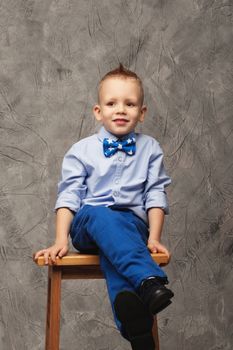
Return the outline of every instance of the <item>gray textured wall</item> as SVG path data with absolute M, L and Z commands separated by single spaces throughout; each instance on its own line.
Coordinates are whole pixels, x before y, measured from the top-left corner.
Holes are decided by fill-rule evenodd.
M 30 259 L 33 252 L 53 242 L 54 219 L 53 208 L 62 157 L 71 144 L 95 131 L 97 127 L 91 114 L 98 78 L 121 62 L 138 73 L 144 81 L 149 112 L 141 131 L 157 137 L 166 153 L 165 163 L 174 183 L 169 190 L 171 213 L 167 220 L 163 238 L 174 256 L 167 269 L 175 297 L 172 305 L 159 316 L 161 350 L 231 350 L 233 345 L 232 282 L 232 251 L 233 247 L 232 216 L 233 191 L 232 160 L 233 135 L 232 106 L 233 73 L 232 68 L 233 20 L 231 0 L 112 0 L 97 1 L 73 0 L 1 0 L 0 7 L 0 157 L 1 164 L 0 187 L 1 214 L 0 243 L 1 284 L 0 291 L 0 348 L 4 350 L 42 350 L 44 345 L 46 290 L 46 269 L 37 268 Z M 120 337 L 113 322 L 104 281 L 64 282 L 61 327 L 61 349 L 126 350 L 130 348 L 127 342 Z

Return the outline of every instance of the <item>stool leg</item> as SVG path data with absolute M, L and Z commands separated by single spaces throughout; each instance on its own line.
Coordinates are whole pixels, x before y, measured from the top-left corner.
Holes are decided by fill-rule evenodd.
M 49 266 L 48 277 L 48 284 L 47 307 L 47 312 L 46 335 L 46 341 L 45 350 L 59 350 L 59 345 L 60 323 L 60 313 L 61 291 L 61 268 L 54 266 Z
M 155 350 L 159 350 L 160 349 L 159 345 L 159 341 L 158 328 L 157 318 L 158 317 L 154 316 L 154 321 L 152 331 L 155 344 Z

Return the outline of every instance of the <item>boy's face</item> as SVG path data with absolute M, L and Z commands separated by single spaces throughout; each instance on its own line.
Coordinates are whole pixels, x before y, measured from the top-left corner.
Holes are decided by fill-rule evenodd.
M 106 130 L 119 137 L 127 134 L 134 130 L 138 122 L 143 122 L 146 110 L 146 106 L 142 106 L 141 99 L 141 92 L 139 84 L 136 79 L 120 77 L 109 77 L 101 83 L 99 94 L 99 104 L 95 105 L 93 109 L 94 114 L 97 120 L 102 122 Z

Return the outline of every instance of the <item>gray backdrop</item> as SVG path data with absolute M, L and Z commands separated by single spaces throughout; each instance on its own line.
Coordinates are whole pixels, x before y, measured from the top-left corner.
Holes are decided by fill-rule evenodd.
M 1 270 L 0 305 L 0 348 L 4 350 L 38 350 L 44 348 L 44 337 L 47 273 L 45 268 L 38 268 L 31 259 L 32 253 L 54 242 L 54 205 L 62 158 L 67 149 L 76 141 L 93 133 L 98 128 L 90 111 L 96 98 L 96 85 L 101 76 L 121 62 L 138 73 L 144 81 L 146 100 L 149 109 L 145 124 L 138 130 L 156 137 L 164 149 L 166 167 L 174 182 L 168 190 L 171 210 L 164 229 L 163 240 L 172 252 L 171 264 L 166 268 L 175 297 L 171 306 L 159 315 L 161 350 L 231 350 L 233 345 L 232 332 L 233 325 L 232 302 L 232 254 L 233 244 L 232 220 L 233 184 L 232 167 L 233 129 L 232 114 L 233 94 L 232 47 L 233 41 L 232 0 L 103 0 L 3 0 L 0 4 L 0 45 L 0 158 L 1 162 L 0 193 L 1 206 L 0 257 Z M 129 350 L 130 346 L 119 334 L 113 321 L 104 281 L 65 281 L 63 285 L 61 331 L 61 349 Z

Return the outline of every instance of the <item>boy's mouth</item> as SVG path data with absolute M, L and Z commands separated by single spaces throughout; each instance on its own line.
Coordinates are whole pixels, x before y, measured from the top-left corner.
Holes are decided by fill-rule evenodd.
M 112 121 L 118 125 L 124 125 L 130 121 L 124 118 L 117 118 Z

